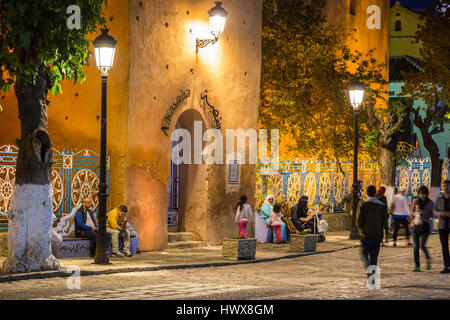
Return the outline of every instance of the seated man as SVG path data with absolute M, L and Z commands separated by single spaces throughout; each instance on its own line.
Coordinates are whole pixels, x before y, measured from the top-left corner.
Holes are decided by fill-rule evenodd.
M 95 215 L 91 209 L 92 201 L 90 197 L 86 197 L 82 199 L 82 206 L 75 214 L 75 236 L 78 238 L 87 238 L 90 240 L 91 256 L 93 257 L 96 251 L 97 233 L 98 227 Z M 109 246 L 111 239 L 110 235 L 107 233 L 107 245 Z
M 118 248 L 119 244 L 119 235 L 123 240 L 124 253 L 126 257 L 131 257 L 132 255 L 130 251 L 130 234 L 126 227 L 126 217 L 127 207 L 124 205 L 122 205 L 117 208 L 112 210 L 107 213 L 107 220 L 106 224 L 107 232 L 111 235 L 112 241 L 112 257 L 123 257 L 123 254 L 119 252 Z

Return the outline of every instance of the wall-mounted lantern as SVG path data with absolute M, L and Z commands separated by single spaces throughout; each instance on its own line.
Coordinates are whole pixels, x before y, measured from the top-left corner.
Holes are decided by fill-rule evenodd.
M 203 48 L 207 46 L 207 45 L 211 43 L 213 44 L 218 41 L 219 36 L 222 35 L 226 21 L 226 17 L 228 13 L 223 7 L 221 7 L 222 2 L 215 2 L 216 6 L 212 8 L 208 11 L 209 15 L 209 21 L 211 33 L 214 37 L 214 39 L 196 39 L 196 53 L 198 53 L 199 48 Z

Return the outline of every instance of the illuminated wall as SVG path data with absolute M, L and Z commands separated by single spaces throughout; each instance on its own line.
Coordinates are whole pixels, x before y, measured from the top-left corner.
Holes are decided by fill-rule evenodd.
M 140 248 L 145 250 L 162 248 L 167 242 L 168 181 L 170 172 L 171 134 L 178 119 L 189 111 L 189 116 L 183 117 L 183 126 L 187 128 L 194 119 L 202 120 L 208 128 L 215 128 L 215 123 L 208 110 L 201 107 L 200 95 L 204 90 L 208 90 L 208 101 L 220 111 L 222 134 L 228 128 L 257 128 L 260 77 L 262 0 L 227 0 L 222 5 L 228 12 L 224 33 L 217 43 L 200 49 L 196 55 L 195 38 L 208 36 L 208 10 L 214 6 L 214 1 L 204 0 L 167 0 L 163 1 L 131 1 L 130 14 L 130 82 L 127 147 L 129 164 L 127 170 L 127 197 L 131 212 L 130 222 L 136 227 L 140 237 Z M 193 232 L 195 238 L 212 242 L 221 242 L 224 237 L 237 235 L 237 227 L 234 221 L 234 208 L 242 192 L 249 196 L 250 204 L 254 205 L 254 187 L 255 165 L 240 165 L 240 185 L 227 185 L 227 165 L 187 165 L 182 168 L 184 172 L 180 197 L 181 230 Z M 174 112 L 170 111 L 171 106 L 182 91 L 190 90 L 190 96 L 179 104 Z M 168 111 L 172 114 L 167 137 L 161 129 L 162 122 Z

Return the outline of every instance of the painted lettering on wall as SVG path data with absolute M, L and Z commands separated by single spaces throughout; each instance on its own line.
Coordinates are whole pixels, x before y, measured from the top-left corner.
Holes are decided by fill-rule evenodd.
M 213 106 L 208 102 L 207 95 L 207 90 L 203 90 L 205 91 L 201 94 L 201 100 L 205 102 L 207 104 L 210 109 L 210 111 L 209 111 L 213 118 L 217 129 L 220 129 L 221 127 L 221 122 L 222 118 L 219 116 L 220 112 Z
M 375 5 L 370 5 L 367 9 L 367 14 L 371 14 L 370 15 L 367 20 L 367 25 L 368 29 L 381 29 L 381 10 L 379 6 Z
M 168 136 L 167 131 L 170 127 L 172 117 L 179 105 L 185 101 L 190 95 L 190 90 L 188 89 L 186 90 L 181 90 L 181 94 L 177 97 L 172 105 L 167 109 L 166 114 L 163 120 L 162 121 L 161 129 L 166 136 Z

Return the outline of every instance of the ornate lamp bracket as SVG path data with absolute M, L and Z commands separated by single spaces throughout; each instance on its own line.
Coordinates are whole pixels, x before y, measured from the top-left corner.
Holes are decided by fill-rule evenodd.
M 218 37 L 213 38 L 215 39 L 200 39 L 196 38 L 196 53 L 198 53 L 199 49 L 199 48 L 203 48 L 210 44 L 213 44 L 217 42 L 218 41 Z

